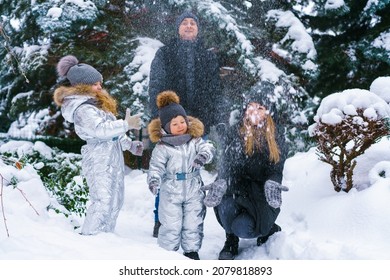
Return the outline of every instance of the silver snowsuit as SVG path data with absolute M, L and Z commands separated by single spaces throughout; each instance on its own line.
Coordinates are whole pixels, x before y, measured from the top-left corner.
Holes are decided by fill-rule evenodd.
M 115 227 L 117 218 L 124 201 L 124 164 L 123 151 L 130 149 L 132 140 L 125 134 L 128 130 L 128 125 L 126 121 L 122 120 L 117 120 L 113 114 L 103 111 L 91 103 L 93 97 L 86 92 L 78 91 L 76 87 L 61 87 L 56 90 L 55 95 L 56 103 L 60 105 L 62 114 L 65 120 L 74 124 L 77 135 L 87 143 L 81 148 L 82 160 L 82 172 L 86 179 L 89 189 L 90 206 L 88 207 L 86 216 L 81 233 L 85 235 L 91 235 L 100 232 L 112 232 Z M 61 100 L 59 104 L 57 100 Z
M 158 238 L 158 244 L 162 247 L 168 250 L 179 250 L 180 244 L 184 252 L 198 252 L 201 246 L 203 238 L 203 226 L 206 209 L 203 202 L 205 194 L 201 187 L 203 184 L 199 171 L 193 168 L 192 164 L 197 154 L 201 153 L 207 157 L 206 163 L 212 162 L 215 150 L 214 146 L 209 142 L 204 141 L 198 134 L 191 133 L 191 128 L 190 133 L 192 137 L 190 141 L 184 144 L 176 146 L 167 144 L 162 141 L 158 142 L 153 150 L 150 162 L 148 174 L 148 183 L 153 180 L 157 180 L 160 186 L 159 219 L 161 223 Z M 195 127 L 194 123 L 201 122 L 197 119 L 190 117 L 190 126 Z

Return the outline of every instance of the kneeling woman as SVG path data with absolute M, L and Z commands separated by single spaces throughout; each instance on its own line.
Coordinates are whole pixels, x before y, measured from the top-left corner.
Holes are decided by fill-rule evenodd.
M 218 259 L 225 260 L 233 260 L 238 253 L 239 238 L 251 239 L 256 237 L 258 246 L 266 242 L 269 236 L 282 229 L 275 222 L 280 212 L 281 198 L 281 191 L 289 190 L 281 185 L 284 165 L 288 150 L 284 140 L 284 128 L 274 122 L 273 113 L 270 109 L 272 105 L 265 105 L 269 102 L 252 100 L 247 101 L 242 114 L 238 123 L 230 127 L 228 131 L 224 133 L 224 153 L 219 165 L 219 179 L 225 179 L 228 185 L 227 191 L 219 205 L 214 208 L 219 222 L 226 232 L 226 241 Z

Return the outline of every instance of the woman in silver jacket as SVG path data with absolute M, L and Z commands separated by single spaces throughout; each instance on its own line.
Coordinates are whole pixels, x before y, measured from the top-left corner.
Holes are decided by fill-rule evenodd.
M 212 161 L 215 150 L 211 143 L 204 141 L 201 137 L 204 131 L 204 126 L 200 120 L 187 115 L 184 109 L 179 103 L 179 97 L 173 91 L 164 91 L 157 96 L 157 103 L 159 110 L 159 118 L 152 120 L 148 127 L 150 141 L 157 143 L 152 153 L 147 180 L 151 192 L 155 195 L 160 191 L 159 216 L 161 224 L 158 237 L 158 244 L 165 249 L 175 251 L 182 247 L 185 256 L 189 258 L 199 260 L 198 252 L 201 246 L 203 238 L 203 225 L 206 209 L 203 200 L 206 193 L 202 190 L 203 182 L 199 170 L 203 165 Z
M 132 116 L 127 110 L 125 120 L 117 120 L 115 116 L 117 112 L 117 102 L 102 87 L 102 75 L 94 68 L 87 64 L 79 63 L 76 57 L 69 55 L 62 58 L 57 65 L 57 71 L 59 76 L 67 78 L 71 84 L 71 87 L 62 86 L 56 89 L 54 95 L 54 101 L 61 109 L 62 114 L 65 120 L 74 124 L 76 134 L 87 143 L 81 148 L 82 160 L 82 172 L 86 179 L 89 189 L 90 205 L 87 210 L 86 217 L 80 234 L 91 235 L 101 232 L 111 232 L 115 230 L 116 221 L 124 199 L 124 164 L 123 151 L 129 150 L 134 154 L 140 156 L 143 151 L 142 141 L 132 141 L 125 133 L 130 129 L 140 129 L 141 122 L 140 114 Z

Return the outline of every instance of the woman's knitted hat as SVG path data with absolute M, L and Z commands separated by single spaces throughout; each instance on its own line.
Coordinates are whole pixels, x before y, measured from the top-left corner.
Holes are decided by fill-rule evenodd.
M 180 98 L 175 92 L 171 91 L 162 91 L 157 97 L 156 102 L 159 109 L 159 116 L 161 123 L 162 128 L 169 133 L 171 132 L 169 128 L 171 120 L 179 115 L 184 117 L 187 121 L 187 115 L 184 109 L 180 104 Z
M 102 74 L 93 67 L 87 64 L 79 63 L 78 59 L 72 55 L 68 55 L 63 57 L 62 57 L 57 65 L 57 72 L 60 77 L 66 77 L 70 82 L 72 86 L 82 84 L 92 85 L 98 82 L 102 82 L 103 80 Z
M 253 88 L 246 92 L 242 95 L 243 99 L 243 109 L 246 109 L 247 105 L 251 102 L 255 102 L 260 104 L 264 106 L 273 114 L 276 112 L 276 105 L 277 107 L 276 101 L 277 101 L 275 97 L 275 85 L 270 82 L 266 81 L 262 81 L 256 88 Z

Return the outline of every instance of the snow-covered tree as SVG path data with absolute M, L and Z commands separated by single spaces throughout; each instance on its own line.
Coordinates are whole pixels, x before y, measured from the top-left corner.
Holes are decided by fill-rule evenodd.
M 390 27 L 390 0 L 322 0 L 318 1 L 308 0 L 289 0 L 297 17 L 303 22 L 312 37 L 317 50 L 318 78 L 308 81 L 306 88 L 309 92 L 321 97 L 349 88 L 362 88 L 367 89 L 376 77 L 388 75 L 388 71 L 390 64 L 390 45 L 389 41 Z
M 133 58 L 132 51 L 138 45 L 133 43 L 135 36 L 132 27 L 132 17 L 138 17 L 142 12 L 142 5 L 137 5 L 129 1 L 59 1 L 55 0 L 42 2 L 19 1 L 7 0 L 0 5 L 3 48 L 0 49 L 0 108 L 1 130 L 6 131 L 10 128 L 18 128 L 10 131 L 11 136 L 20 137 L 29 137 L 33 135 L 51 135 L 63 137 L 75 137 L 72 126 L 64 122 L 61 116 L 52 101 L 52 93 L 61 81 L 57 80 L 55 66 L 61 56 L 73 54 L 81 61 L 95 66 L 103 74 L 107 89 L 118 89 L 113 94 L 121 103 L 132 96 L 132 89 L 122 81 L 130 81 L 130 77 L 122 70 L 131 63 Z M 133 106 L 133 112 L 142 111 L 145 100 L 138 105 Z M 25 130 L 27 134 L 17 136 L 17 130 Z M 24 129 L 28 124 L 31 131 L 27 133 L 28 129 Z M 124 109 L 120 112 L 124 115 Z
M 150 64 L 156 50 L 175 34 L 175 18 L 186 9 L 192 9 L 200 19 L 200 30 L 206 46 L 214 50 L 219 58 L 223 83 L 223 96 L 221 100 L 226 106 L 226 110 L 232 110 L 238 107 L 247 91 L 270 95 L 284 116 L 292 151 L 305 149 L 306 127 L 313 114 L 313 109 L 316 105 L 305 88 L 305 80 L 316 76 L 316 51 L 308 33 L 296 15 L 289 11 L 290 3 L 283 1 L 215 1 L 211 0 L 195 1 L 170 0 L 166 1 L 76 1 L 53 0 L 41 2 L 3 0 L 0 8 L 3 43 L 5 47 L 0 49 L 0 110 L 1 130 L 15 137 L 28 137 L 36 135 L 76 138 L 72 126 L 63 121 L 51 98 L 53 90 L 62 82 L 56 79 L 55 66 L 62 55 L 73 54 L 81 61 L 95 66 L 104 75 L 104 85 L 119 101 L 121 115 L 128 106 L 135 112 L 145 112 L 144 118 L 145 124 L 150 120 L 146 108 L 148 97 L 147 93 Z

